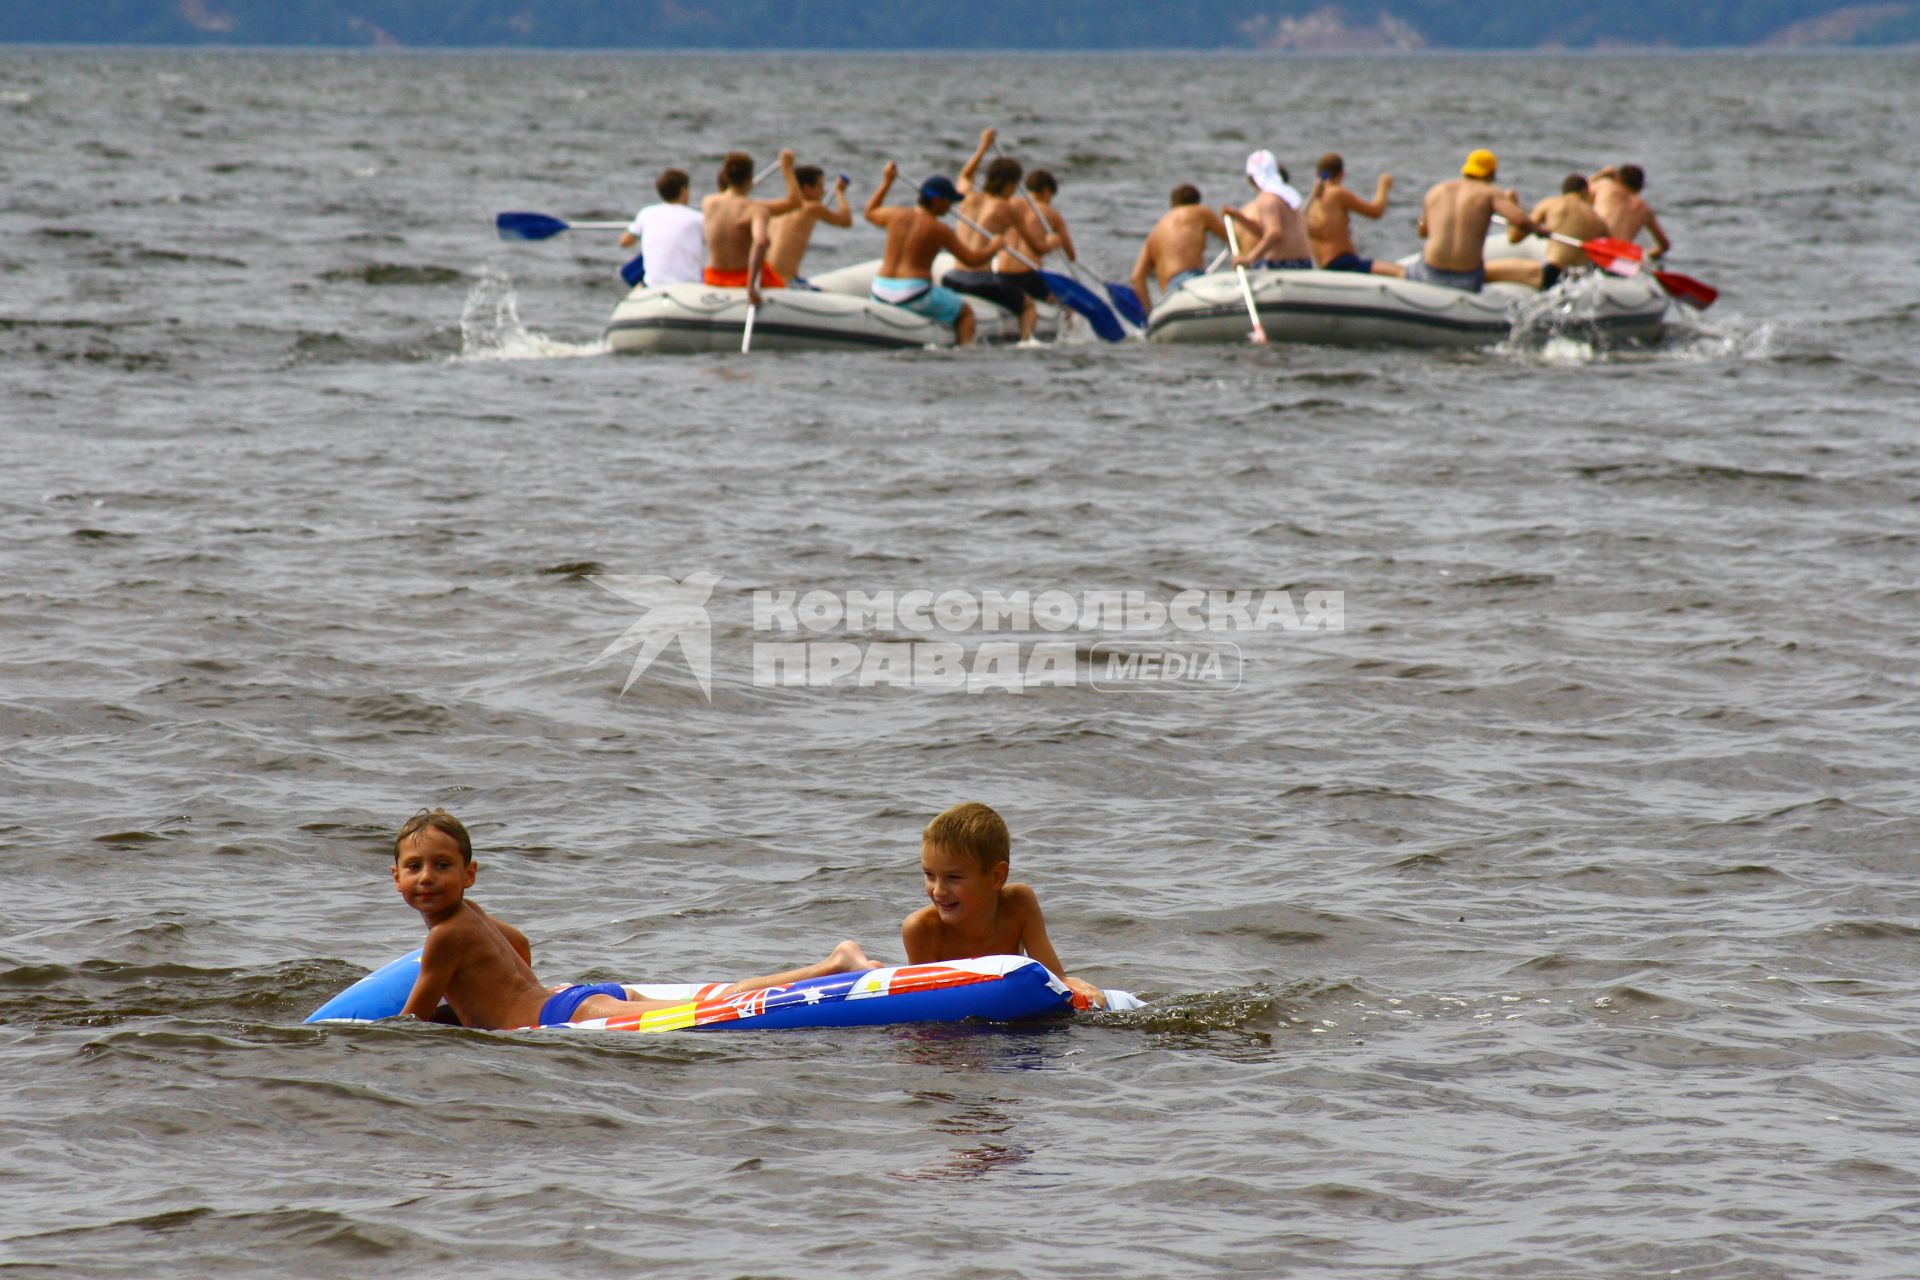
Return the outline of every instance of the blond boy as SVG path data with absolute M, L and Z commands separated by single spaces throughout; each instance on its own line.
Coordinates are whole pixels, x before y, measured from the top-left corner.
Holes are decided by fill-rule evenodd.
M 523 933 L 464 898 L 478 871 L 467 830 L 457 818 L 441 809 L 417 814 L 403 825 L 395 839 L 394 884 L 407 904 L 420 913 L 428 931 L 417 979 L 402 1014 L 433 1021 L 443 997 L 462 1026 L 485 1029 L 518 1029 L 645 1012 L 685 1002 L 633 999 L 624 987 L 611 983 L 552 988 L 544 987 L 531 968 L 530 947 Z M 848 940 L 817 965 L 736 983 L 717 994 L 726 995 L 787 985 L 807 977 L 879 967 Z
M 909 915 L 902 924 L 902 939 L 909 965 L 990 955 L 1023 953 L 1042 965 L 1095 1008 L 1105 1008 L 1105 994 L 1092 984 L 1066 974 L 1048 937 L 1037 896 L 1026 883 L 1009 883 L 1010 834 L 1003 818 L 983 803 L 960 803 L 931 821 L 923 832 L 921 862 L 928 904 Z

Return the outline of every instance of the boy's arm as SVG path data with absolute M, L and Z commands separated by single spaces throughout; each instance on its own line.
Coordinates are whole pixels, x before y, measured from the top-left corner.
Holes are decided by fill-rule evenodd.
M 852 215 L 846 194 L 847 184 L 843 177 L 837 181 L 835 193 L 838 201 L 838 209 L 829 208 L 823 200 L 819 218 L 833 226 L 844 228 L 852 226 Z
M 864 211 L 864 216 L 868 222 L 885 227 L 887 220 L 876 215 L 884 210 L 886 198 L 898 171 L 894 162 L 889 161 L 884 168 L 882 178 L 871 194 Z
M 994 256 L 1006 246 L 1006 237 L 1004 233 L 997 234 L 977 251 L 967 248 L 952 229 L 944 224 L 939 224 L 939 235 L 942 246 L 957 260 L 969 268 L 980 268 L 989 264 Z
M 1038 258 L 1062 248 L 1065 242 L 1059 235 L 1050 231 L 1047 223 L 1030 208 L 1023 206 L 1015 206 L 1015 215 L 1019 223 L 1018 229 L 1020 236 L 1030 247 L 1034 257 Z
M 1348 209 L 1370 219 L 1378 219 L 1383 216 L 1388 206 L 1389 191 L 1393 180 L 1390 174 L 1381 174 L 1377 181 L 1375 197 L 1372 201 L 1365 200 L 1349 189 L 1343 187 L 1344 201 Z
M 1143 244 L 1132 270 L 1130 282 L 1133 289 L 1143 307 L 1151 307 L 1151 296 L 1147 291 L 1149 274 L 1152 266 L 1151 237 Z
M 995 130 L 990 127 L 982 131 L 979 144 L 973 154 L 963 167 L 956 179 L 956 188 L 964 195 L 972 194 L 976 186 L 974 177 L 986 153 L 993 143 L 997 135 Z
M 1664 257 L 1671 248 L 1671 242 L 1664 231 L 1653 211 L 1649 207 L 1645 226 L 1657 243 L 1657 248 L 1650 256 L 1654 258 Z
M 427 1021 L 432 1020 L 458 968 L 461 956 L 461 948 L 450 932 L 444 929 L 430 930 L 422 955 L 420 972 L 401 1014 Z
M 1066 974 L 1047 934 L 1042 913 L 1035 894 L 1029 886 L 1017 884 L 1008 886 L 1006 891 L 1013 899 L 1013 905 L 1021 913 L 1022 923 L 1021 944 L 1028 957 L 1040 963 L 1072 990 L 1087 999 L 1093 1008 L 1104 1008 L 1106 1003 L 1104 992 L 1091 984 Z
M 1056 209 L 1048 206 L 1047 221 L 1060 240 L 1063 252 L 1069 260 L 1077 262 L 1077 253 L 1064 216 Z
M 786 188 L 785 194 L 777 199 L 763 202 L 770 216 L 779 216 L 801 207 L 804 202 L 801 196 L 795 172 L 794 157 L 791 149 L 784 149 L 778 157 Z

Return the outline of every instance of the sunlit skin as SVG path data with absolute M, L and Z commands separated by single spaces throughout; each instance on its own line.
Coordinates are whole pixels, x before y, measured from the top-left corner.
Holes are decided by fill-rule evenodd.
M 1024 954 L 1038 962 L 1097 1008 L 1105 1008 L 1105 993 L 1088 982 L 1066 975 L 1047 934 L 1036 893 L 1026 883 L 1006 883 L 1010 865 L 1004 860 L 985 868 L 968 854 L 923 843 L 921 860 L 924 886 L 929 903 L 908 916 L 902 924 L 902 940 L 909 965 L 985 956 Z
M 420 912 L 428 931 L 419 974 L 402 1014 L 431 1021 L 443 998 L 464 1026 L 486 1030 L 536 1026 L 542 1006 L 552 989 L 542 984 L 530 966 L 530 946 L 521 931 L 494 918 L 464 896 L 477 877 L 479 863 L 465 859 L 451 834 L 426 826 L 399 846 L 392 871 L 395 886 L 409 906 Z M 806 978 L 879 967 L 853 941 L 843 941 L 821 963 L 731 984 L 719 996 L 788 985 Z M 684 1002 L 640 999 L 621 1000 L 597 994 L 579 1003 L 573 1022 L 668 1008 Z
M 988 264 L 1004 243 L 1004 237 L 997 235 L 983 247 L 971 248 L 961 242 L 954 230 L 939 220 L 953 207 L 947 199 L 931 198 L 925 204 L 907 208 L 885 206 L 886 197 L 899 172 L 895 163 L 888 161 L 863 213 L 867 221 L 887 232 L 883 258 L 878 275 L 890 278 L 931 280 L 932 263 L 943 249 L 963 265 L 974 269 Z M 958 345 L 970 344 L 977 326 L 971 307 L 962 308 L 954 327 Z
M 837 208 L 826 205 L 824 179 L 799 187 L 801 205 L 793 211 L 774 217 L 770 225 L 770 245 L 767 260 L 774 270 L 790 281 L 800 277 L 802 264 L 815 224 L 821 221 L 842 229 L 852 226 L 852 214 L 846 198 L 847 182 L 842 178 L 835 183 L 834 193 L 837 198 Z

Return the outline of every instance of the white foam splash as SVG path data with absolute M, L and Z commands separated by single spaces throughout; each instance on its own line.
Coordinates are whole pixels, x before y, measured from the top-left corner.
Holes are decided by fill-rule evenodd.
M 578 358 L 606 354 L 609 349 L 603 339 L 588 343 L 574 343 L 557 340 L 527 329 L 518 315 L 516 297 L 510 275 L 495 266 L 487 265 L 469 292 L 461 316 L 462 349 L 455 362 Z

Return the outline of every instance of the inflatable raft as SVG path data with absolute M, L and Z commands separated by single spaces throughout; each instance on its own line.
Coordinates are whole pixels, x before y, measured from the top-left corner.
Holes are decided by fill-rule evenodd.
M 976 1020 L 1010 1022 L 1065 1014 L 1076 1008 L 1076 997 L 1039 963 L 1021 956 L 990 956 L 932 964 L 899 966 L 808 979 L 792 985 L 727 996 L 717 994 L 728 984 L 624 984 L 634 997 L 682 1002 L 672 1007 L 637 1015 L 584 1021 L 537 1029 L 544 1032 L 609 1031 L 744 1030 L 860 1026 Z M 341 992 L 304 1020 L 309 1023 L 374 1021 L 402 1012 L 419 972 L 419 950 L 386 965 Z M 1127 992 L 1108 991 L 1110 1009 L 1138 1008 L 1140 1002 Z
M 1247 273 L 1260 320 L 1270 342 L 1456 348 L 1490 346 L 1517 336 L 1571 332 L 1610 344 L 1657 340 L 1667 319 L 1670 297 L 1650 275 L 1622 277 L 1593 272 L 1570 278 L 1545 293 L 1519 284 L 1490 283 L 1478 294 L 1396 278 L 1347 272 L 1266 270 Z M 1147 338 L 1159 342 L 1245 342 L 1251 327 L 1237 273 L 1226 271 L 1193 278 L 1151 311 Z M 1503 234 L 1488 239 L 1487 258 L 1538 256 L 1533 241 L 1509 246 Z
M 813 289 L 762 290 L 763 304 L 754 320 L 752 349 L 764 351 L 809 351 L 899 349 L 954 345 L 954 330 L 913 312 L 873 300 L 868 291 L 880 261 L 876 259 L 812 277 Z M 659 288 L 636 287 L 616 306 L 604 333 L 612 351 L 681 354 L 739 351 L 747 318 L 746 289 L 677 283 Z M 1018 316 L 982 298 L 968 297 L 976 322 L 976 342 L 1009 343 L 1018 339 Z M 1044 342 L 1058 335 L 1060 308 L 1041 303 L 1034 336 Z M 936 280 L 955 264 L 945 255 L 935 263 Z

